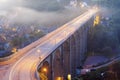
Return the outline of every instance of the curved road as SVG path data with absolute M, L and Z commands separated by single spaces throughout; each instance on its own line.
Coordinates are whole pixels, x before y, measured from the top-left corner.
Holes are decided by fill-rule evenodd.
M 45 40 L 38 46 L 34 48 L 28 52 L 15 63 L 14 64 L 14 65 L 9 68 L 7 72 L 4 76 L 3 80 L 33 80 L 35 76 L 34 75 L 36 69 L 38 64 L 42 61 L 51 53 L 60 45 L 66 40 L 79 28 L 95 14 L 98 10 L 96 10 L 92 9 L 94 10 L 89 10 L 82 15 L 77 18 L 74 20 L 64 25 L 64 26 L 60 31 L 59 29 L 59 28 L 51 33 L 55 33 L 53 35 Z M 50 32 L 49 36 L 51 34 Z M 58 29 L 59 31 L 57 31 Z
M 118 61 L 120 61 L 120 57 L 119 57 L 117 58 L 116 58 L 102 65 L 95 67 L 89 68 L 92 69 L 97 69 L 108 66 Z

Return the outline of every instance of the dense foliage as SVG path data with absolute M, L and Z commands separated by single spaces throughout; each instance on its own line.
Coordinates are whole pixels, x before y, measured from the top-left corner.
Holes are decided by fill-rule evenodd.
M 111 0 L 107 1 L 109 0 L 105 0 L 100 2 L 104 2 L 104 4 L 101 4 L 101 6 L 104 5 L 110 8 L 107 8 L 113 12 L 114 13 L 107 13 L 109 14 L 107 15 L 112 14 L 110 15 L 108 20 L 107 21 L 106 16 L 101 16 L 105 18 L 101 19 L 101 23 L 100 24 L 96 26 L 91 28 L 89 35 L 88 46 L 89 52 L 94 52 L 100 55 L 104 55 L 105 56 L 110 57 L 114 55 L 118 55 L 120 52 L 120 16 L 119 12 L 120 14 L 119 5 L 117 4 L 120 4 L 120 0 L 115 1 Z
M 74 80 L 120 80 L 120 75 L 119 77 L 120 71 L 119 66 L 120 68 L 120 62 L 115 62 L 117 63 L 114 63 L 108 66 L 104 67 L 102 67 L 94 71 L 92 71 L 84 75 L 82 75 L 78 77 L 73 79 Z

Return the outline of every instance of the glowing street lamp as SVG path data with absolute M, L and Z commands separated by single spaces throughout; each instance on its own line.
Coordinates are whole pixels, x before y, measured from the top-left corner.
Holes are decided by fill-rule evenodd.
M 39 58 L 41 61 L 42 58 L 39 53 L 42 52 L 38 49 L 37 52 L 37 54 L 39 54 Z
M 17 28 L 12 28 L 12 32 L 13 30 L 15 33 L 16 29 Z
M 17 48 L 13 48 L 11 52 L 14 53 L 18 52 L 17 51 Z
M 47 68 L 44 67 L 43 70 L 43 72 L 47 73 L 45 72 L 47 72 Z
M 68 74 L 67 78 L 69 79 L 67 80 L 71 80 L 71 74 Z
M 37 52 L 40 53 L 40 50 L 38 48 Z
M 56 80 L 63 80 L 63 77 L 57 77 Z
M 93 26 L 95 26 L 99 24 L 100 22 L 100 16 L 98 14 L 95 18 Z

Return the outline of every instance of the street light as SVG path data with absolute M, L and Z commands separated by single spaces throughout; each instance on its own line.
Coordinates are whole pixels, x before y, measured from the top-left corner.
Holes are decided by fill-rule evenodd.
M 48 80 L 48 74 L 47 76 L 48 69 L 46 67 L 42 67 L 42 72 L 43 74 L 46 78 Z
M 67 80 L 71 80 L 71 74 L 68 74 L 67 78 L 69 79 Z
M 40 61 L 42 58 L 40 55 L 40 51 L 41 52 L 38 48 L 37 52 L 39 56 Z
M 94 26 L 98 25 L 100 22 L 100 16 L 98 15 L 96 16 L 95 17 L 93 25 Z
M 14 53 L 18 52 L 17 51 L 17 48 L 13 48 L 11 52 Z
M 47 72 L 47 68 L 44 67 L 43 70 L 43 72 L 47 73 L 45 72 Z
M 40 51 L 38 48 L 37 52 L 39 53 Z
M 57 77 L 56 80 L 63 80 L 63 77 Z

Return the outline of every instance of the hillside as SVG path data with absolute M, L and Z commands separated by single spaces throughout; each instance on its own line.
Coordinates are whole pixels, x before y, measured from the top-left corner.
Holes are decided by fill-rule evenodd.
M 101 22 L 100 24 L 96 26 L 91 28 L 91 30 L 89 34 L 88 45 L 89 54 L 90 56 L 91 52 L 95 52 L 95 55 L 103 55 L 107 57 L 112 57 L 118 55 L 116 56 L 120 55 L 120 25 L 119 27 L 120 23 L 120 14 L 119 14 L 120 12 L 119 7 L 120 7 L 119 3 L 120 5 L 120 0 L 115 1 L 113 0 L 105 0 L 107 1 L 102 1 L 98 3 L 102 3 L 98 5 L 105 8 L 106 8 L 108 12 L 107 13 L 107 14 L 103 12 L 102 14 L 106 14 L 105 16 L 101 16 L 102 18 L 101 17 Z M 103 3 L 105 4 L 102 4 Z

